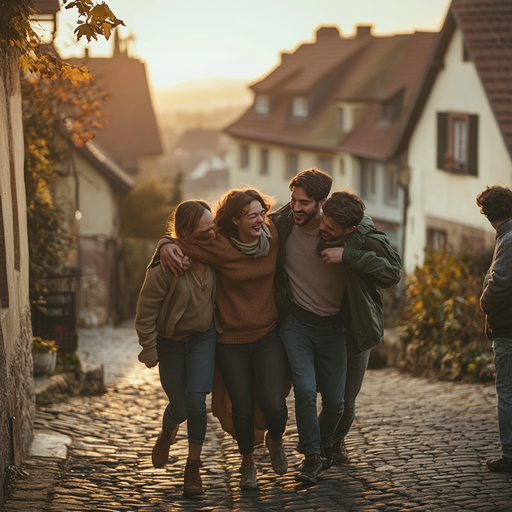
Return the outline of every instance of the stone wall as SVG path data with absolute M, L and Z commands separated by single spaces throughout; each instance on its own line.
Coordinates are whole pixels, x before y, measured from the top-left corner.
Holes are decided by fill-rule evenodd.
M 23 129 L 22 125 L 19 57 L 13 50 L 0 47 L 0 149 L 0 244 L 0 453 L 0 504 L 4 501 L 3 490 L 5 468 L 15 462 L 19 463 L 27 453 L 30 446 L 35 410 L 32 370 L 32 345 L 28 277 L 28 254 L 24 179 L 23 168 L 24 162 Z

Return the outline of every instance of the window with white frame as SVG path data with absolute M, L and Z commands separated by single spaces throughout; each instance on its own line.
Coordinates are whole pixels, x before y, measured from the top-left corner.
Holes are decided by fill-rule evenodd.
M 399 176 L 399 170 L 397 166 L 393 165 L 387 165 L 385 169 L 385 176 L 384 199 L 386 204 L 393 205 L 398 205 Z
M 297 96 L 293 98 L 293 107 L 292 112 L 294 117 L 303 118 L 308 117 L 308 101 L 307 97 L 301 96 Z
M 478 116 L 461 113 L 445 113 L 437 112 L 437 159 L 438 169 L 460 174 L 478 175 Z
M 447 246 L 447 234 L 446 230 L 437 228 L 427 227 L 427 246 L 435 250 L 441 250 Z
M 260 174 L 263 175 L 268 175 L 269 173 L 269 150 L 265 148 L 262 148 L 260 154 Z
M 285 178 L 290 179 L 294 178 L 298 172 L 298 154 L 293 152 L 286 153 L 285 172 Z
M 241 144 L 240 147 L 240 168 L 243 169 L 248 169 L 249 167 L 249 146 L 246 144 Z
M 343 107 L 337 107 L 336 110 L 336 128 L 337 132 L 344 133 L 345 130 L 344 119 L 346 115 L 346 109 Z
M 332 158 L 328 156 L 319 156 L 317 159 L 317 168 L 322 171 L 330 175 L 332 175 Z
M 269 113 L 270 107 L 270 102 L 269 97 L 268 95 L 258 94 L 255 99 L 254 108 L 254 109 L 257 114 L 261 114 L 264 115 Z
M 340 174 L 343 175 L 345 174 L 345 159 L 346 158 L 342 157 L 339 159 L 340 169 Z
M 361 197 L 366 200 L 372 200 L 376 199 L 377 191 L 377 167 L 376 162 L 369 160 L 361 160 Z

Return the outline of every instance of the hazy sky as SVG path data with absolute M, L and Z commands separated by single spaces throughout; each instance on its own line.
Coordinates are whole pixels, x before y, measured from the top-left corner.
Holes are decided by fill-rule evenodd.
M 133 54 L 146 62 L 152 84 L 156 88 L 170 87 L 182 81 L 215 78 L 234 78 L 253 81 L 265 74 L 279 62 L 279 52 L 293 50 L 301 42 L 313 41 L 316 28 L 320 25 L 337 25 L 345 36 L 353 34 L 356 24 L 372 24 L 375 35 L 420 30 L 438 31 L 441 27 L 451 0 L 189 0 L 106 0 L 116 15 L 127 24 L 124 34 L 132 33 L 135 37 Z M 76 46 L 70 26 L 76 23 L 76 10 L 62 10 L 59 16 L 59 30 L 56 43 L 63 57 L 83 55 L 83 45 Z M 91 56 L 105 56 L 111 53 L 111 42 L 97 41 L 89 45 Z

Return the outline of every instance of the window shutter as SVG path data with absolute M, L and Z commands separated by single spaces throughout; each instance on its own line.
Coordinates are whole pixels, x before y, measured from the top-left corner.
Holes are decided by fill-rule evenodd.
M 444 169 L 444 155 L 447 151 L 448 135 L 448 114 L 439 112 L 437 114 L 437 165 L 438 169 Z
M 468 175 L 478 176 L 478 121 L 479 123 L 478 115 L 469 115 L 469 136 L 468 159 Z

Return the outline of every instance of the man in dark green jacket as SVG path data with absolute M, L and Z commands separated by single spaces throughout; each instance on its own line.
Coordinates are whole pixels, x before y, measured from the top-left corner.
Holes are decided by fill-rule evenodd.
M 335 194 L 349 195 L 344 205 L 337 200 L 326 200 L 332 181 L 325 173 L 311 169 L 299 174 L 291 181 L 292 201 L 271 216 L 280 234 L 280 250 L 278 256 L 276 278 L 276 298 L 281 317 L 280 332 L 290 361 L 296 401 L 296 411 L 300 448 L 306 457 L 296 480 L 314 483 L 322 474 L 322 467 L 332 465 L 333 449 L 338 462 L 346 461 L 343 438 L 353 421 L 353 406 L 362 381 L 369 357 L 369 349 L 383 340 L 383 308 L 378 286 L 392 286 L 400 280 L 401 270 L 400 258 L 392 249 L 385 234 L 376 231 L 370 218 L 364 216 L 364 203 L 356 195 L 345 192 Z M 339 225 L 331 218 L 335 236 L 329 235 L 329 227 L 322 221 L 321 208 L 329 204 L 342 214 L 348 210 L 349 214 L 344 223 Z M 323 409 L 319 419 L 316 413 L 316 390 L 318 386 L 322 395 Z M 347 417 L 343 411 L 343 397 L 352 407 L 347 409 Z M 349 374 L 347 379 L 347 350 L 349 355 Z M 332 434 L 339 437 L 333 448 Z M 350 392 L 348 398 L 345 390 L 345 381 Z M 336 427 L 340 424 L 342 429 L 339 433 Z M 324 463 L 319 459 L 323 453 Z M 320 233 L 324 240 L 320 243 Z

